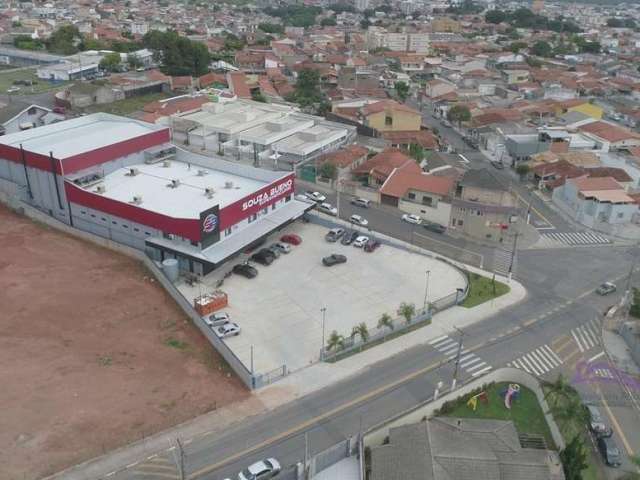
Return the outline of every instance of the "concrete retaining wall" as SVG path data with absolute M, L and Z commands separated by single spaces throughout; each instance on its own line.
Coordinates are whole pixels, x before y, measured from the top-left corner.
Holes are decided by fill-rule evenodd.
M 558 449 L 563 449 L 565 445 L 564 440 L 558 427 L 549 411 L 549 406 L 544 398 L 544 394 L 538 380 L 531 375 L 521 370 L 513 368 L 501 368 L 479 377 L 452 392 L 442 396 L 436 400 L 430 400 L 398 415 L 368 430 L 364 435 L 364 447 L 382 445 L 384 440 L 388 435 L 391 428 L 420 422 L 424 417 L 431 418 L 436 410 L 440 409 L 445 402 L 454 400 L 469 393 L 485 384 L 504 382 L 517 383 L 526 387 L 534 392 L 541 407 L 550 430 L 553 439 Z

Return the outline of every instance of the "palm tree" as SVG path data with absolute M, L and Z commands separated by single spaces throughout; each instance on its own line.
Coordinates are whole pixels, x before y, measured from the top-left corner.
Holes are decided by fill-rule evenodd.
M 327 342 L 327 350 L 331 351 L 332 350 L 337 350 L 341 349 L 344 345 L 344 337 L 338 334 L 337 330 L 333 330 L 330 335 Z
M 582 478 L 581 472 L 588 467 L 587 459 L 587 455 L 582 441 L 578 435 L 573 437 L 573 438 L 560 453 L 560 459 L 561 459 L 566 480 L 581 480 Z
M 398 314 L 403 317 L 405 318 L 407 324 L 411 323 L 412 318 L 415 316 L 416 309 L 414 304 L 410 304 L 403 302 L 402 302 L 398 310 Z
M 394 327 L 391 316 L 386 313 L 383 313 L 378 322 L 377 327 L 381 329 L 384 328 L 388 328 L 388 329 L 393 331 Z
M 351 338 L 353 338 L 357 335 L 359 335 L 363 343 L 366 343 L 369 337 L 369 333 L 366 324 L 363 322 L 353 327 L 351 335 Z
M 547 400 L 552 396 L 554 405 L 557 405 L 561 399 L 568 399 L 575 394 L 575 390 L 563 375 L 559 374 L 555 380 L 551 382 L 545 382 L 545 386 L 547 390 L 543 399 Z
M 556 421 L 566 426 L 572 423 L 579 426 L 585 425 L 589 418 L 588 413 L 578 396 L 574 396 L 567 398 L 563 403 L 556 403 L 552 409 L 551 413 Z

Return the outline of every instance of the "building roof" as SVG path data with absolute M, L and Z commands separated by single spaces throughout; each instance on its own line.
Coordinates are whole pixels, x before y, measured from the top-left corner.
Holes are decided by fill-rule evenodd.
M 427 130 L 419 130 L 417 131 L 393 131 L 383 132 L 383 138 L 393 144 L 417 144 L 425 148 L 435 150 L 438 145 L 437 137 L 431 132 Z
M 466 171 L 459 183 L 464 187 L 471 187 L 491 190 L 506 191 L 505 187 L 498 180 L 487 168 L 483 168 L 481 169 L 471 169 Z
M 576 186 L 579 191 L 593 191 L 616 190 L 623 190 L 623 188 L 613 177 L 597 177 L 593 178 L 589 177 L 581 177 L 569 180 Z
M 45 107 L 43 107 L 27 102 L 20 101 L 13 98 L 9 104 L 2 105 L 0 108 L 0 124 L 3 124 L 9 121 L 24 111 L 29 109 L 33 107 L 42 111 L 47 112 L 51 112 L 51 110 Z
M 631 131 L 625 128 L 602 121 L 597 121 L 578 127 L 580 130 L 592 134 L 609 142 L 613 143 L 621 141 L 633 139 L 640 140 L 640 134 Z
M 244 72 L 231 72 L 227 74 L 227 82 L 232 91 L 240 98 L 251 98 L 251 92 L 249 87 L 247 83 L 247 78 Z
M 621 168 L 609 167 L 598 167 L 594 168 L 587 169 L 588 176 L 592 178 L 609 177 L 614 178 L 618 182 L 624 183 L 633 182 L 633 180 L 625 170 Z
M 421 169 L 415 160 L 396 148 L 388 148 L 369 159 L 353 170 L 353 174 L 370 174 L 374 173 L 385 178 L 389 176 L 396 168 L 409 168 L 420 174 Z
M 418 111 L 406 105 L 397 102 L 393 100 L 383 100 L 378 102 L 370 103 L 362 107 L 361 111 L 364 117 L 384 111 L 389 110 L 396 110 L 408 113 L 419 116 L 422 115 Z
M 331 125 L 325 124 L 318 124 L 289 136 L 277 142 L 273 145 L 273 149 L 278 152 L 301 156 L 307 155 L 316 151 L 321 148 L 334 143 L 347 136 L 348 129 L 337 126 L 338 124 Z
M 369 151 L 366 147 L 360 145 L 352 144 L 334 152 L 324 155 L 318 159 L 317 163 L 321 164 L 328 162 L 339 168 L 345 168 L 349 167 L 357 160 L 367 155 Z
M 417 174 L 413 171 L 410 171 L 406 169 L 396 168 L 386 180 L 380 189 L 380 193 L 386 195 L 398 198 L 404 197 L 408 190 L 413 190 L 426 193 L 436 194 L 442 197 L 448 196 L 454 187 L 455 183 L 455 179 L 447 176 L 439 176 L 428 174 Z
M 139 137 L 157 131 L 166 129 L 166 127 L 160 127 L 136 120 L 104 113 L 96 113 L 80 117 L 0 137 L 0 144 L 19 148 L 21 144 L 25 150 L 47 156 L 51 151 L 55 159 L 61 160 Z

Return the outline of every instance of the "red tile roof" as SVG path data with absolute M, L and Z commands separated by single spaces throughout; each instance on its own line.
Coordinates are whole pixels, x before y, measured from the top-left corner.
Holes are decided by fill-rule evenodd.
M 251 98 L 251 93 L 248 85 L 246 76 L 244 72 L 232 72 L 227 74 L 227 81 L 232 91 L 240 98 Z
M 160 116 L 167 116 L 179 113 L 187 112 L 199 109 L 204 103 L 210 102 L 207 96 L 203 95 L 193 97 L 188 96 L 182 97 L 177 97 L 173 99 L 168 99 L 164 101 L 155 101 L 147 104 L 143 107 L 143 111 L 149 114 L 156 114 Z
M 380 189 L 380 193 L 386 195 L 398 198 L 403 197 L 409 189 L 427 193 L 432 193 L 444 197 L 450 194 L 455 184 L 455 179 L 451 177 L 431 175 L 427 174 L 408 171 L 405 169 L 395 169 L 387 179 Z
M 368 174 L 376 176 L 380 178 L 387 178 L 395 168 L 400 168 L 407 169 L 417 173 L 421 173 L 421 169 L 415 160 L 399 150 L 394 148 L 388 148 L 368 160 L 353 170 L 354 174 Z
M 589 177 L 581 177 L 572 179 L 571 182 L 575 184 L 579 191 L 592 191 L 615 190 L 623 190 L 622 186 L 612 177 L 591 178 Z
M 438 144 L 437 139 L 433 133 L 427 130 L 421 130 L 417 131 L 397 131 L 383 132 L 383 138 L 393 144 L 417 144 L 425 148 L 431 149 L 433 150 L 437 148 Z
M 634 181 L 625 170 L 620 168 L 610 167 L 597 167 L 595 168 L 590 168 L 586 170 L 587 173 L 590 178 L 595 178 L 610 177 L 614 178 L 617 182 L 626 183 Z
M 366 116 L 384 111 L 388 109 L 391 110 L 398 110 L 420 116 L 420 112 L 406 105 L 397 102 L 393 100 L 385 100 L 365 105 L 361 110 L 363 115 Z
M 600 121 L 596 121 L 579 127 L 579 130 L 590 133 L 610 142 L 617 142 L 632 139 L 640 139 L 640 135 L 627 129 L 626 128 Z
M 347 147 L 325 155 L 319 158 L 317 163 L 322 164 L 328 162 L 340 168 L 345 168 L 350 166 L 357 160 L 367 155 L 369 151 L 366 147 L 353 144 Z

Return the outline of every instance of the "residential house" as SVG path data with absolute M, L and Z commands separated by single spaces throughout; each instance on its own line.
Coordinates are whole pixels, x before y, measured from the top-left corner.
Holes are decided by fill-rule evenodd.
M 530 76 L 528 70 L 520 70 L 516 69 L 512 70 L 505 70 L 507 69 L 501 71 L 502 78 L 508 85 L 512 85 L 524 83 L 529 81 Z
M 589 117 L 598 120 L 602 118 L 604 112 L 602 108 L 586 99 L 582 98 L 578 98 L 557 102 L 554 107 L 556 115 L 559 116 L 571 112 L 578 112 L 588 116 Z
M 474 169 L 466 171 L 458 183 L 452 205 L 451 218 L 449 224 L 451 228 L 470 237 L 483 240 L 502 242 L 506 239 L 506 235 L 511 233 L 512 228 L 518 217 L 519 213 L 517 198 L 506 188 L 486 169 Z
M 430 130 L 412 130 L 410 131 L 391 131 L 383 132 L 383 137 L 390 145 L 392 147 L 400 149 L 409 150 L 411 145 L 417 145 L 426 150 L 434 151 L 438 149 L 438 139 Z
M 598 142 L 599 151 L 606 152 L 613 150 L 627 149 L 630 147 L 636 147 L 640 146 L 640 134 L 623 127 L 603 121 L 597 121 L 580 126 L 579 130 Z
M 373 103 L 363 106 L 360 112 L 363 124 L 380 132 L 393 131 L 416 131 L 420 130 L 422 122 L 422 116 L 420 112 L 408 106 L 392 100 L 385 100 Z
M 617 226 L 630 223 L 638 210 L 638 206 L 633 198 L 628 195 L 623 186 L 612 177 L 592 178 L 585 176 L 567 180 L 563 185 L 553 190 L 552 200 L 555 204 L 572 217 L 576 221 L 590 228 L 607 230 L 612 226 Z
M 383 185 L 394 170 L 399 169 L 403 169 L 415 174 L 421 174 L 422 170 L 415 160 L 399 150 L 392 148 L 388 148 L 364 162 L 352 170 L 352 174 L 354 178 L 369 187 L 378 188 Z
M 439 79 L 429 80 L 425 85 L 425 96 L 430 99 L 434 100 L 442 97 L 448 94 L 456 93 L 457 88 L 455 84 Z
M 366 147 L 359 145 L 353 144 L 336 151 L 322 156 L 317 159 L 316 164 L 318 167 L 326 163 L 330 163 L 336 167 L 336 175 L 335 182 L 341 182 L 351 180 L 351 171 L 364 163 L 367 159 L 369 151 Z
M 0 135 L 9 134 L 45 125 L 59 121 L 64 120 L 64 115 L 58 114 L 53 112 L 48 108 L 20 101 L 13 99 L 12 102 L 6 105 L 1 105 L 0 112 Z

